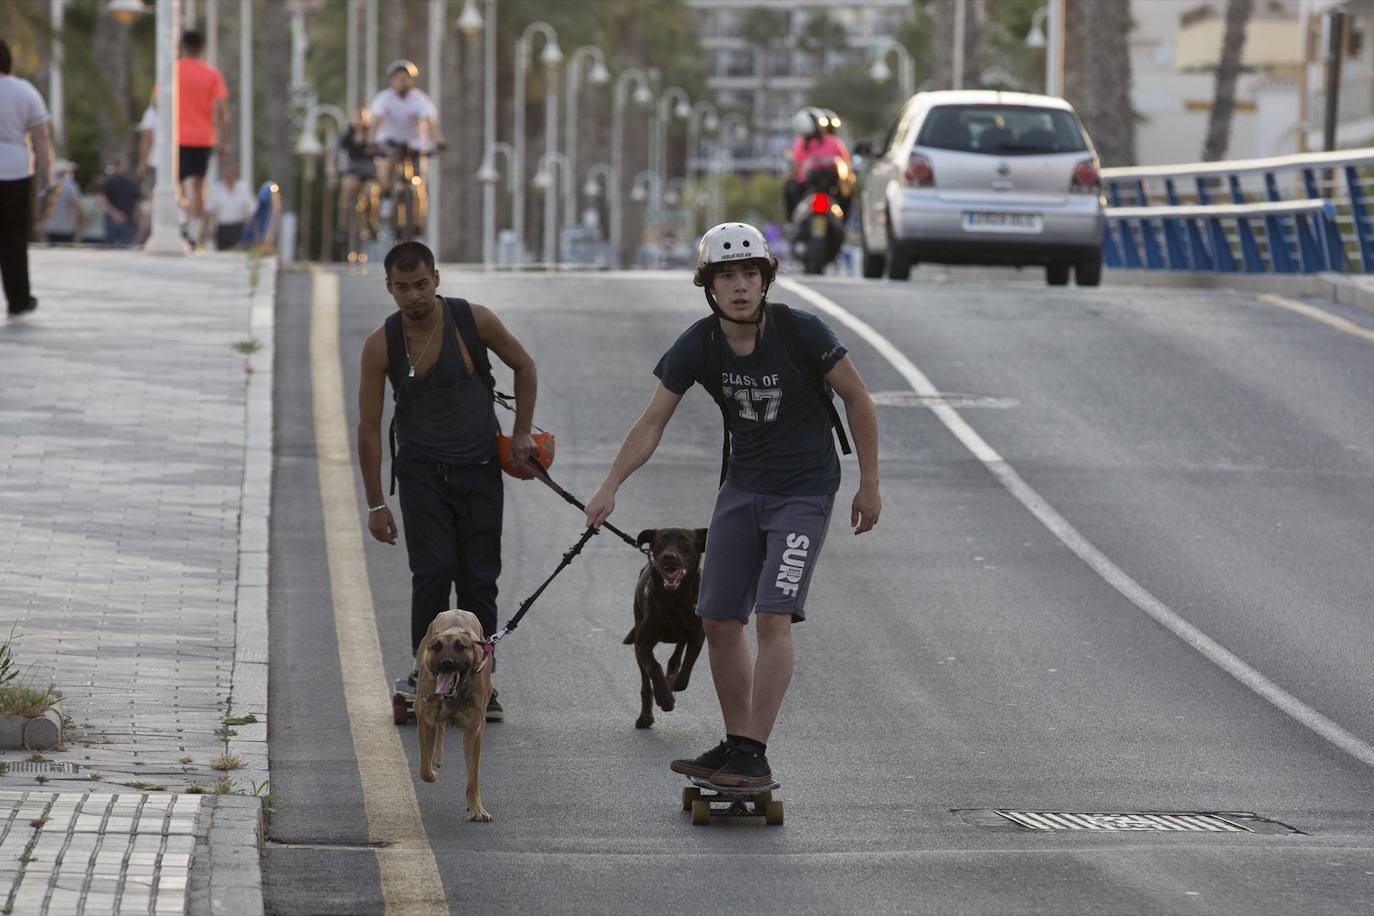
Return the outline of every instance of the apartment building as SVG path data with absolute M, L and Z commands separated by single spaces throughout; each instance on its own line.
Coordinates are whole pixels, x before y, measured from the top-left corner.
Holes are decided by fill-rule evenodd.
M 735 171 L 777 170 L 792 140 L 791 117 L 804 104 L 820 73 L 850 62 L 869 63 L 882 39 L 895 39 L 912 10 L 912 0 L 684 0 L 697 13 L 703 50 L 710 56 L 708 85 L 714 92 L 723 118 L 730 129 L 726 131 Z M 835 48 L 818 52 L 806 48 L 807 25 L 816 17 L 824 17 L 844 34 L 844 42 L 835 41 Z M 749 31 L 755 10 L 775 12 L 779 27 L 779 38 L 765 48 Z

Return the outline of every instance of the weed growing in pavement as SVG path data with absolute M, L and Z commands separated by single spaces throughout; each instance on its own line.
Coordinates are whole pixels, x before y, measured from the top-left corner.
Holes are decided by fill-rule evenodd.
M 39 774 L 34 777 L 36 783 L 40 785 L 46 784 L 48 781 L 48 776 L 41 774 Z
M 61 700 L 61 695 L 54 684 L 50 684 L 41 690 L 20 684 L 11 684 L 0 688 L 0 714 L 7 714 L 31 717 L 42 715 Z
M 254 714 L 250 713 L 243 716 L 226 716 L 223 721 L 223 725 L 227 727 L 244 725 L 257 723 L 259 721 Z
M 183 791 L 184 794 L 206 794 L 207 791 L 205 787 L 195 782 L 192 782 L 187 784 Z
M 37 763 L 47 762 L 47 758 L 45 758 L 41 752 L 35 751 L 30 755 L 29 761 Z
M 166 791 L 166 785 L 141 781 L 121 783 L 127 787 L 142 791 L 155 792 Z
M 257 339 L 246 339 L 248 340 L 238 341 L 232 345 L 234 350 L 243 355 L 251 355 L 259 351 L 263 345 Z
M 0 760 L 0 778 L 8 774 L 9 764 Z
M 95 771 L 91 771 L 88 776 L 89 781 L 104 781 L 104 774 Z
M 19 673 L 18 668 L 14 661 L 12 646 L 14 639 L 14 631 L 17 624 L 12 626 L 9 634 L 5 640 L 0 643 L 0 688 L 5 687 L 18 678 Z
M 234 782 L 226 776 L 220 778 L 211 786 L 209 791 L 213 794 L 220 795 L 237 794 L 234 786 Z
M 40 817 L 34 819 L 29 822 L 30 827 L 41 828 L 50 820 L 46 817 Z
M 186 764 L 190 764 L 193 762 L 193 758 L 189 756 L 181 757 L 179 761 L 182 765 Z
M 237 755 L 221 754 L 210 759 L 209 764 L 212 769 L 224 771 L 225 772 L 246 767 L 246 761 Z

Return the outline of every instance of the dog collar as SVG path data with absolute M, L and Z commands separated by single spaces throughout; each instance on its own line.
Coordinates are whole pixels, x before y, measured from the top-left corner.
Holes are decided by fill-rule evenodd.
M 478 673 L 484 669 L 488 661 L 493 657 L 495 645 L 493 640 L 488 639 L 483 642 L 484 659 L 474 673 Z

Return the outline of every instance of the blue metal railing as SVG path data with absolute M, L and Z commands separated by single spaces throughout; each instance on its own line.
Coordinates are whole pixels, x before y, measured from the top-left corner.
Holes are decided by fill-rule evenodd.
M 1347 271 L 1374 273 L 1374 229 L 1367 203 L 1374 186 L 1374 148 L 1261 159 L 1151 167 L 1103 169 L 1101 177 L 1108 204 L 1103 253 L 1106 266 L 1174 270 L 1289 273 Z

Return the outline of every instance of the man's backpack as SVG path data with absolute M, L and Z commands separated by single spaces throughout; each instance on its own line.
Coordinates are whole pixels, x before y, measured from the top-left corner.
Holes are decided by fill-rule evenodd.
M 828 413 L 831 425 L 838 437 L 843 455 L 851 454 L 851 448 L 841 420 L 832 400 L 832 389 L 825 380 L 815 355 L 802 337 L 788 306 L 778 303 L 770 303 L 769 318 L 774 321 L 790 361 L 801 374 Z M 712 315 L 702 326 L 701 340 L 703 360 L 703 385 L 721 410 L 724 426 L 720 480 L 722 484 L 725 480 L 731 447 L 730 419 L 732 408 L 724 393 L 722 381 L 722 362 L 721 351 L 723 332 L 718 316 Z

